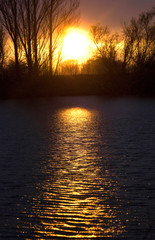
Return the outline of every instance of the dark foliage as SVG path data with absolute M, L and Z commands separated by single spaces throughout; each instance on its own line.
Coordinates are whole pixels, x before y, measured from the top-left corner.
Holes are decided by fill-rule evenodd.
M 115 74 L 89 75 L 62 76 L 54 76 L 44 75 L 36 77 L 34 76 L 30 78 L 28 74 L 23 74 L 16 79 L 16 75 L 10 77 L 10 70 L 5 72 L 0 77 L 0 86 L 1 84 L 0 93 L 0 98 L 12 98 L 45 97 L 62 96 L 71 95 L 69 96 L 78 95 L 101 95 L 105 97 L 130 96 L 144 96 L 155 97 L 155 71 L 143 73 L 123 73 Z

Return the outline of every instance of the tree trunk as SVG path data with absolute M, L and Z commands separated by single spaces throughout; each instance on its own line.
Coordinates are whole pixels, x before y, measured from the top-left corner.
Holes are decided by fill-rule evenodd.
M 28 66 L 28 71 L 30 75 L 32 72 L 32 57 L 31 42 L 31 24 L 30 9 L 30 0 L 28 0 L 27 10 L 27 14 L 28 28 L 27 44 L 28 46 L 28 54 L 27 58 Z
M 14 14 L 13 13 L 14 19 L 14 26 L 15 30 L 14 35 L 14 46 L 15 58 L 15 62 L 16 74 L 19 74 L 19 62 L 18 47 L 18 30 L 17 15 L 17 5 L 15 4 L 17 4 L 14 0 L 14 5 L 12 6 L 12 10 Z
M 35 68 L 35 72 L 38 72 L 38 55 L 37 40 L 37 24 L 36 13 L 37 3 L 36 5 L 36 0 L 33 0 L 33 4 L 34 10 L 33 15 L 34 19 L 34 23 L 33 27 L 34 35 L 33 43 L 34 51 L 34 60 Z
M 53 0 L 51 0 L 50 4 L 50 8 L 49 23 L 49 35 L 50 33 L 49 39 L 50 37 L 49 42 L 50 40 L 49 47 L 49 73 L 51 77 L 53 73 L 52 68 L 53 60 L 52 45 L 52 39 L 53 41 L 52 37 L 52 33 L 53 23 L 52 19 L 53 15 Z
M 14 46 L 15 60 L 15 64 L 16 72 L 18 75 L 19 67 L 19 63 L 18 50 L 18 46 L 17 41 L 14 41 Z

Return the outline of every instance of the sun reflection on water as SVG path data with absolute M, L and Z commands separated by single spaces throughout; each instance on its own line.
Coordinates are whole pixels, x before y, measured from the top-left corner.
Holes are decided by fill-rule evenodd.
M 80 124 L 80 125 L 84 123 L 84 122 L 86 123 L 90 121 L 91 121 L 91 119 L 92 113 L 88 110 L 83 108 L 77 107 L 76 108 L 72 108 L 60 111 L 59 113 L 59 117 L 60 121 L 64 122 L 65 124 L 66 122 L 69 127 L 70 125 L 71 124 Z
M 122 223 L 119 219 L 118 198 L 118 187 L 110 175 L 109 169 L 106 169 L 100 164 L 101 158 L 98 153 L 98 145 L 95 141 L 96 139 L 97 129 L 94 124 L 95 120 L 95 116 L 93 112 L 86 109 L 78 108 L 72 108 L 70 109 L 64 109 L 57 112 L 56 121 L 56 128 L 57 130 L 56 141 L 53 145 L 49 146 L 49 159 L 43 166 L 41 170 L 44 177 L 38 188 L 40 188 L 40 194 L 35 202 L 36 215 L 40 219 L 40 223 L 35 227 L 36 235 L 37 236 L 41 235 L 47 238 L 55 237 L 74 238 L 82 238 L 84 239 L 102 237 L 116 237 L 124 231 L 124 227 Z

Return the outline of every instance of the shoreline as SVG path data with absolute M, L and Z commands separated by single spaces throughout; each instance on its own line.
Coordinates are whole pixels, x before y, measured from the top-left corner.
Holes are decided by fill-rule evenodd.
M 137 97 L 155 97 L 155 81 L 153 75 L 149 74 L 151 75 L 139 74 L 141 75 L 125 73 L 120 75 L 116 74 L 94 75 L 78 75 L 68 76 L 59 75 L 51 77 L 44 75 L 36 77 L 34 76 L 28 79 L 28 76 L 24 75 L 18 78 L 11 78 L 0 80 L 0 99 L 14 99 L 31 98 L 35 98 L 44 97 L 44 98 L 60 96 L 101 96 L 106 98 L 117 97 L 126 97 L 130 96 Z

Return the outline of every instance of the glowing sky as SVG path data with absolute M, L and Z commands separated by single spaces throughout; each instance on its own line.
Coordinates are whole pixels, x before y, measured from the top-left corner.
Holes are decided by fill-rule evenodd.
M 98 23 L 105 24 L 103 25 L 107 25 L 112 29 L 114 29 L 118 30 L 121 26 L 121 22 L 125 20 L 127 21 L 131 19 L 131 17 L 135 17 L 140 13 L 143 11 L 150 10 L 154 5 L 155 7 L 155 1 L 153 0 L 81 0 L 80 6 L 81 16 L 81 25 L 88 27 L 93 24 Z

